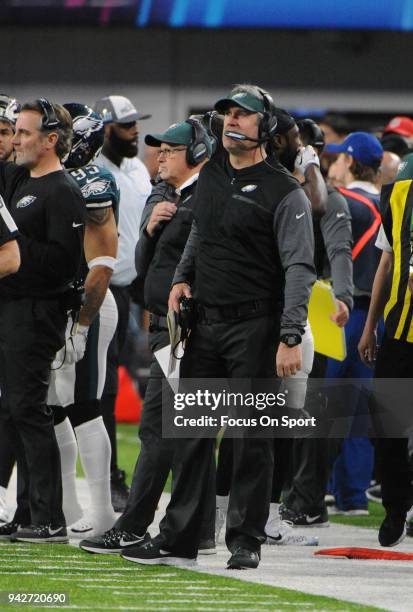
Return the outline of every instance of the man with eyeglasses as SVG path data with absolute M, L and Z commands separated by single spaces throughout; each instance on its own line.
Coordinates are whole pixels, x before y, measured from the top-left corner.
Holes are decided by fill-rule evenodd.
M 18 241 L 22 263 L 18 272 L 0 281 L 0 350 L 1 426 L 6 436 L 11 440 L 17 457 L 18 479 L 17 509 L 11 522 L 0 526 L 0 539 L 36 543 L 68 541 L 62 506 L 60 455 L 55 435 L 52 411 L 46 406 L 51 364 L 57 351 L 64 345 L 67 316 L 73 294 L 72 285 L 79 269 L 83 248 L 84 205 L 81 191 L 64 170 L 61 161 L 70 150 L 72 133 L 71 117 L 64 108 L 42 98 L 32 103 L 24 104 L 17 119 L 13 143 L 16 154 L 16 164 L 0 162 L 0 192 L 19 229 Z
M 149 342 L 152 353 L 170 344 L 166 317 L 168 309 L 169 290 L 176 267 L 184 248 L 191 227 L 193 216 L 194 193 L 199 173 L 211 154 L 212 146 L 211 139 L 199 123 L 195 137 L 195 118 L 181 123 L 174 124 L 161 134 L 146 135 L 145 142 L 149 146 L 158 148 L 159 172 L 162 182 L 155 186 L 152 195 L 145 208 L 151 211 L 144 221 L 136 252 L 136 265 L 139 275 L 144 282 L 145 307 L 150 311 L 150 329 Z M 153 356 L 140 426 L 141 451 L 135 467 L 130 494 L 125 510 L 112 529 L 101 536 L 82 541 L 79 546 L 88 552 L 103 553 L 122 552 L 132 545 L 143 543 L 149 538 L 147 530 L 152 521 L 172 464 L 173 448 L 170 440 L 162 438 L 162 383 L 164 375 L 155 357 Z M 214 537 L 215 504 L 211 503 L 210 520 L 200 549 L 201 553 L 208 554 L 215 552 Z M 152 197 L 159 197 L 161 187 L 165 194 L 164 199 L 152 205 Z M 193 155 L 194 143 L 198 154 L 195 160 Z
M 149 174 L 144 164 L 137 158 L 139 129 L 137 121 L 148 119 L 152 115 L 139 113 L 130 100 L 124 96 L 112 95 L 97 101 L 94 108 L 102 117 L 105 124 L 105 138 L 102 151 L 95 161 L 97 165 L 108 169 L 114 176 L 120 192 L 118 229 L 119 233 L 117 260 L 111 281 L 110 288 L 116 300 L 119 315 L 117 329 L 108 350 L 106 382 L 101 401 L 102 414 L 110 438 L 112 451 L 111 466 L 111 485 L 112 501 L 115 511 L 122 512 L 125 507 L 129 491 L 125 481 L 125 472 L 118 468 L 116 434 L 115 405 L 118 388 L 118 370 L 120 354 L 125 343 L 130 309 L 130 286 L 136 277 L 135 260 L 135 247 L 138 240 L 141 215 L 147 199 L 151 192 L 151 186 Z

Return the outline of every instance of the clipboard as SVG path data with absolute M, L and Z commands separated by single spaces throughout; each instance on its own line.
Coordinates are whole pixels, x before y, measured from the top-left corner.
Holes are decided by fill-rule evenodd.
M 342 362 L 347 357 L 345 332 L 343 328 L 338 327 L 334 322 L 330 320 L 330 315 L 335 313 L 337 309 L 336 301 L 333 290 L 330 284 L 323 281 L 317 280 L 313 286 L 309 302 L 308 316 L 314 339 L 314 347 L 315 351 Z

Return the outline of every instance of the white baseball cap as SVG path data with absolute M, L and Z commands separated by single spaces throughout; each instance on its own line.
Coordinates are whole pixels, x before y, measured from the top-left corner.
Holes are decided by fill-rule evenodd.
M 102 116 L 104 123 L 114 122 L 119 123 L 128 123 L 139 120 L 144 120 L 150 118 L 152 114 L 141 114 L 132 103 L 129 99 L 123 96 L 112 95 L 107 97 L 102 98 L 95 103 L 94 110 Z

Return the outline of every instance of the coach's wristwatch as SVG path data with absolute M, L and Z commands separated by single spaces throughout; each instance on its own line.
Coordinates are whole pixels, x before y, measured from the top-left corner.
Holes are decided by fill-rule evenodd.
M 302 342 L 302 338 L 300 334 L 296 333 L 285 333 L 280 336 L 280 342 L 282 342 L 291 348 L 296 346 Z

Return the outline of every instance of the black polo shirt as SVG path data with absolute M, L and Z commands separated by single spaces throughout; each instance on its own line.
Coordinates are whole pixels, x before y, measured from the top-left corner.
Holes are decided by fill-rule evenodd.
M 0 163 L 0 192 L 19 230 L 18 242 L 21 254 L 21 265 L 18 272 L 2 280 L 0 284 L 0 295 L 6 297 L 53 297 L 63 293 L 74 279 L 78 271 L 83 250 L 84 203 L 80 189 L 66 171 L 62 170 L 52 172 L 39 178 L 32 178 L 28 169 L 12 163 Z

